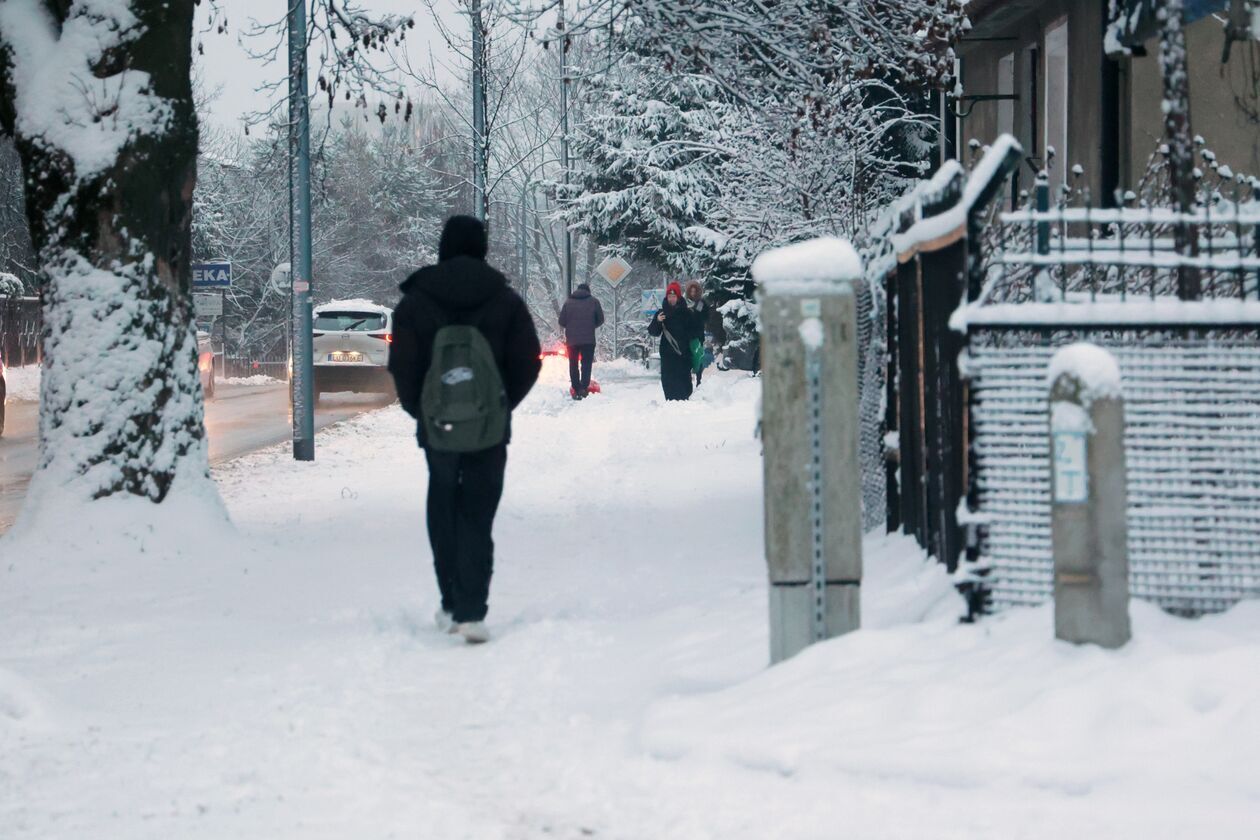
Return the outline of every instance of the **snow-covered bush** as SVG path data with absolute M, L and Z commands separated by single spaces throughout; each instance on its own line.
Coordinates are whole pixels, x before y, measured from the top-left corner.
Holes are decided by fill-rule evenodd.
M 726 342 L 723 348 L 723 367 L 728 367 L 746 370 L 759 370 L 760 363 L 759 304 L 746 299 L 733 299 L 719 307 L 726 336 Z
M 0 272 L 0 300 L 17 297 L 21 295 L 23 291 L 23 284 L 15 275 L 7 273 Z

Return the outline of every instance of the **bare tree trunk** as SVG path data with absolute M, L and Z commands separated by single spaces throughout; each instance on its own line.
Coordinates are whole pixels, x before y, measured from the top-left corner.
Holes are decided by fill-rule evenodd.
M 128 494 L 162 501 L 178 477 L 204 478 L 208 472 L 189 288 L 192 202 L 198 137 L 190 77 L 194 0 L 131 0 L 127 6 L 28 0 L 0 6 L 0 122 L 16 139 L 26 177 L 27 213 L 44 280 L 45 364 L 41 396 L 42 459 L 36 486 L 86 499 Z M 47 66 L 65 78 L 33 83 Z

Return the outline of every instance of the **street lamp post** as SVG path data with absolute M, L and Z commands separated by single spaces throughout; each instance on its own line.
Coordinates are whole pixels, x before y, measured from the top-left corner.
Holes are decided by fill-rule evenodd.
M 309 102 L 307 86 L 307 31 L 305 3 L 301 0 L 290 0 L 288 16 L 289 82 L 290 230 L 293 378 L 290 385 L 294 459 L 302 461 L 314 461 L 313 351 L 311 293 L 312 268 L 309 133 Z

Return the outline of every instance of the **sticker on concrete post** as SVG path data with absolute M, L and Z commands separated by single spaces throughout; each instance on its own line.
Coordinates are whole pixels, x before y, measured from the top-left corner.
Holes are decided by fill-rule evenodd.
M 1053 465 L 1053 501 L 1057 503 L 1084 503 L 1088 500 L 1089 486 L 1087 455 L 1087 436 L 1093 430 L 1087 411 L 1077 403 L 1058 400 L 1052 403 L 1051 420 L 1051 437 Z
M 1054 501 L 1058 503 L 1082 503 L 1088 500 L 1088 477 L 1086 455 L 1086 432 L 1078 430 L 1055 430 L 1052 437 L 1054 452 Z

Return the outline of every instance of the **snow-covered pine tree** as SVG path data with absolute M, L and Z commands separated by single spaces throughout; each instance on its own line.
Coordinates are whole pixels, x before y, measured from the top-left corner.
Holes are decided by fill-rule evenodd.
M 0 8 L 0 123 L 15 139 L 26 177 L 27 214 L 44 276 L 45 369 L 41 397 L 41 480 L 85 499 L 128 493 L 161 502 L 179 476 L 205 477 L 207 465 L 188 285 L 191 217 L 198 129 L 190 79 L 194 1 L 6 0 Z
M 587 117 L 576 129 L 573 145 L 576 158 L 584 163 L 576 176 L 576 194 L 565 205 L 566 217 L 602 244 L 611 246 L 632 260 L 648 260 L 669 272 L 692 273 L 709 268 L 709 253 L 690 231 L 708 226 L 720 195 L 721 170 L 732 154 L 720 138 L 723 107 L 715 82 L 702 76 L 661 74 L 639 61 L 629 60 L 614 73 L 589 85 L 583 98 Z

